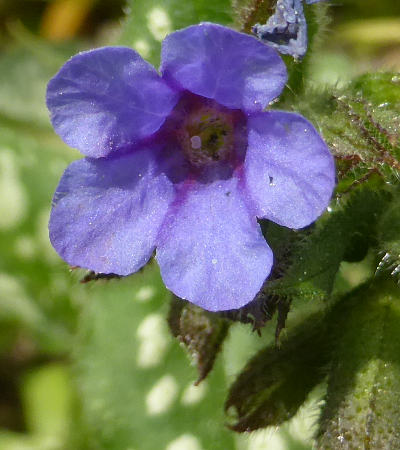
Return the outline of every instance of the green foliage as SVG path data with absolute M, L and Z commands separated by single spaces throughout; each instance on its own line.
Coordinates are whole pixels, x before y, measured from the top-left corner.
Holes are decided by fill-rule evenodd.
M 392 195 L 384 190 L 377 191 L 366 188 L 359 188 L 350 194 L 347 200 L 343 200 L 327 214 L 325 218 L 298 243 L 297 249 L 292 256 L 293 263 L 282 278 L 268 284 L 267 291 L 275 295 L 299 298 L 306 296 L 328 298 L 331 293 L 340 264 L 350 254 L 353 260 L 356 256 L 355 249 L 359 252 L 359 261 L 365 256 L 369 246 L 373 246 L 376 239 L 377 229 L 377 221 L 385 209 Z
M 328 389 L 319 432 L 319 448 L 382 448 L 387 442 L 395 449 L 399 444 L 398 430 L 400 417 L 397 407 L 400 395 L 400 344 L 398 326 L 400 302 L 400 293 L 396 283 L 386 278 L 377 278 L 337 301 L 332 305 L 302 320 L 299 325 L 291 328 L 286 339 L 280 347 L 268 346 L 251 359 L 230 389 L 226 407 L 233 421 L 232 428 L 236 431 L 248 431 L 264 427 L 281 425 L 295 414 L 313 389 L 328 375 Z
M 392 203 L 389 208 L 385 211 L 379 223 L 379 234 L 378 236 L 380 249 L 385 252 L 395 257 L 399 257 L 400 253 L 400 200 L 397 195 L 396 198 Z
M 223 427 L 224 419 L 222 412 L 225 378 L 222 368 L 219 363 L 207 381 L 196 387 L 192 385 L 197 377 L 195 370 L 189 367 L 187 358 L 177 342 L 169 336 L 165 319 L 168 296 L 154 265 L 142 273 L 125 280 L 101 281 L 89 287 L 90 297 L 85 305 L 80 326 L 80 337 L 75 357 L 79 384 L 84 403 L 84 418 L 87 423 L 91 449 L 99 448 L 116 449 L 137 448 L 141 450 L 163 448 L 177 439 L 193 441 L 205 448 L 225 449 L 233 447 L 233 436 Z
M 364 98 L 366 98 L 376 106 L 389 104 L 392 108 L 400 107 L 400 75 L 394 72 L 390 73 L 381 72 L 383 73 L 377 73 L 365 74 L 360 76 L 350 84 L 352 90 L 360 95 Z
M 398 195 L 398 191 L 396 198 L 385 212 L 382 217 L 379 223 L 378 246 L 382 258 L 378 268 L 383 271 L 390 271 L 392 275 L 396 276 L 398 278 L 400 271 L 400 208 Z
M 7 450 L 21 448 L 143 450 L 187 448 L 220 449 L 248 448 L 225 427 L 224 399 L 233 430 L 242 431 L 280 425 L 294 417 L 315 388 L 328 374 L 328 389 L 318 437 L 319 448 L 400 448 L 398 403 L 400 398 L 399 289 L 395 282 L 400 271 L 400 206 L 399 202 L 400 138 L 400 77 L 396 72 L 363 74 L 341 89 L 322 89 L 306 82 L 317 56 L 316 50 L 327 23 L 327 3 L 306 6 L 310 35 L 310 53 L 300 64 L 286 57 L 290 74 L 289 87 L 277 107 L 305 113 L 322 133 L 336 156 L 339 184 L 331 208 L 314 226 L 296 232 L 265 222 L 260 225 L 275 254 L 274 271 L 257 302 L 240 311 L 216 315 L 175 300 L 169 315 L 169 324 L 177 340 L 169 336 L 167 322 L 169 296 L 154 265 L 128 279 L 79 284 L 79 278 L 94 279 L 93 274 L 72 274 L 48 244 L 47 223 L 52 194 L 64 169 L 78 154 L 61 143 L 51 130 L 44 102 L 46 83 L 69 56 L 77 51 L 76 45 L 52 46 L 34 37 L 17 24 L 9 27 L 16 43 L 0 55 L 0 348 L 0 376 L 1 412 L 11 410 L 9 423 L 21 433 L 0 432 L 0 448 Z M 265 23 L 272 11 L 273 0 L 233 0 L 233 13 L 228 0 L 148 1 L 129 0 L 119 43 L 133 47 L 155 64 L 159 61 L 160 43 L 167 32 L 205 20 L 226 24 L 234 23 L 247 33 L 255 22 Z M 378 276 L 368 271 L 368 283 L 355 290 L 350 267 L 361 268 L 365 255 Z M 274 345 L 273 324 L 283 327 L 289 303 L 293 306 L 287 318 L 287 333 L 282 333 L 280 348 Z M 254 328 L 263 328 L 260 338 L 233 321 L 251 322 Z M 288 433 L 287 444 L 299 448 L 299 442 Z M 338 286 L 344 278 L 348 283 L 346 296 Z M 270 319 L 274 311 L 281 311 L 280 320 Z M 197 367 L 190 367 L 188 355 L 195 360 Z M 187 347 L 188 352 L 179 347 L 178 340 Z M 343 261 L 356 263 L 344 266 Z
M 22 392 L 22 397 L 24 402 L 26 422 L 28 430 L 34 434 L 44 437 L 51 437 L 61 443 L 65 441 L 72 409 L 73 405 L 73 398 L 71 386 L 71 378 L 68 369 L 65 365 L 53 363 L 44 366 L 39 369 L 24 376 L 24 382 Z
M 52 194 L 65 167 L 74 155 L 53 134 L 48 125 L 47 112 L 42 98 L 48 78 L 54 74 L 54 66 L 43 66 L 36 54 L 21 50 L 3 54 L 0 60 L 3 77 L 7 67 L 15 76 L 3 81 L 0 88 L 5 95 L 0 95 L 0 189 L 1 193 L 0 214 L 0 244 L 5 258 L 0 259 L 0 324 L 12 323 L 17 329 L 29 334 L 33 333 L 39 341 L 39 351 L 53 352 L 66 351 L 69 347 L 70 334 L 74 326 L 76 309 L 71 298 L 73 282 L 48 242 L 47 223 Z M 33 84 L 26 84 L 25 76 L 31 76 Z
M 400 416 L 398 406 L 400 399 L 400 294 L 398 286 L 391 280 L 377 279 L 371 284 L 365 285 L 350 295 L 343 304 L 342 315 L 338 318 L 332 337 L 335 341 L 332 362 L 329 373 L 326 403 L 323 409 L 319 434 L 319 449 L 366 448 L 370 449 L 385 448 L 398 448 L 400 444 Z
M 366 181 L 374 175 L 381 178 L 390 183 L 397 183 L 400 166 L 399 160 L 400 156 L 400 95 L 398 74 L 394 73 L 364 74 L 341 89 L 326 90 L 309 85 L 303 95 L 299 97 L 294 107 L 302 112 L 313 121 L 320 130 L 336 158 L 339 183 L 338 192 L 346 192 L 353 183 Z
M 260 352 L 250 360 L 230 389 L 225 407 L 234 422 L 230 427 L 236 431 L 251 431 L 263 427 L 280 425 L 292 417 L 303 403 L 313 388 L 323 380 L 324 374 L 322 368 L 329 360 L 325 339 L 326 325 L 323 312 L 312 314 L 308 319 L 290 331 L 289 336 L 280 347 L 270 346 Z
M 0 431 L 0 448 L 10 450 L 19 448 L 40 449 L 47 448 L 51 440 L 54 450 L 63 448 L 71 431 L 71 420 L 74 391 L 66 363 L 48 363 L 56 359 L 61 360 L 71 350 L 80 296 L 76 289 L 76 282 L 51 247 L 48 240 L 47 223 L 52 194 L 64 169 L 75 155 L 52 132 L 43 98 L 48 80 L 69 52 L 46 44 L 40 53 L 22 46 L 6 51 L 0 56 L 0 246 L 0 394 L 1 424 L 20 430 L 26 429 L 25 435 Z
M 38 63 L 37 59 L 30 56 L 28 50 L 18 48 L 14 50 L 6 52 L 0 60 L 0 113 L 8 118 L 25 122 L 31 122 L 33 118 L 34 124 L 49 127 L 48 115 L 43 103 L 43 99 L 45 96 L 45 84 L 43 81 L 53 74 L 46 67 Z M 13 79 L 13 85 L 11 91 L 9 80 Z M 30 83 L 25 82 L 29 79 Z

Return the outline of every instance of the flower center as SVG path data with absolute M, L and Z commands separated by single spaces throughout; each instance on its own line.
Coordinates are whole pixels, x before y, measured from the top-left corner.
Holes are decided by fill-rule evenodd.
M 184 152 L 190 163 L 197 167 L 212 164 L 227 159 L 232 152 L 234 141 L 234 123 L 232 114 L 226 111 L 216 109 L 207 105 L 204 105 L 197 109 L 190 111 L 186 116 L 183 124 L 178 133 L 178 138 L 182 146 Z

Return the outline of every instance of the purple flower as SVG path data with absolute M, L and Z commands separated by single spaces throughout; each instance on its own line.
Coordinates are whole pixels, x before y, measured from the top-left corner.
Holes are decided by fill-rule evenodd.
M 257 218 L 266 218 L 286 227 L 301 228 L 315 221 L 328 205 L 334 185 L 334 163 L 326 145 L 312 125 L 299 114 L 262 110 L 282 91 L 287 78 L 285 66 L 276 51 L 252 37 L 215 24 L 203 23 L 170 34 L 163 42 L 160 75 L 132 49 L 120 47 L 108 47 L 81 53 L 71 58 L 48 84 L 47 102 L 54 128 L 66 143 L 77 148 L 87 157 L 71 164 L 65 172 L 55 194 L 49 227 L 51 243 L 66 262 L 98 272 L 128 275 L 143 267 L 156 249 L 156 256 L 165 285 L 178 296 L 213 311 L 239 308 L 253 299 L 270 273 L 273 255 L 261 232 Z

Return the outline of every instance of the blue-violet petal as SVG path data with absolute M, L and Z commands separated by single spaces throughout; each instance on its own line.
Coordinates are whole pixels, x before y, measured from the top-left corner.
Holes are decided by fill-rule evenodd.
M 255 217 L 250 214 L 240 188 L 238 178 L 232 177 L 225 180 L 217 180 L 206 183 L 195 183 L 184 186 L 177 198 L 177 202 L 171 207 L 161 231 L 156 255 L 165 285 L 177 295 L 207 310 L 218 311 L 239 308 L 252 300 L 261 288 L 272 267 L 273 255 L 263 236 Z
M 80 53 L 69 60 L 48 84 L 47 95 L 47 105 L 51 114 L 51 119 L 54 129 L 67 144 L 81 151 L 84 155 L 95 158 L 103 157 L 119 149 L 127 147 L 152 134 L 159 129 L 179 99 L 177 93 L 167 86 L 152 66 L 141 58 L 139 54 L 131 49 L 123 47 L 104 47 L 99 49 Z
M 263 44 L 254 37 L 211 23 L 202 23 L 170 34 L 163 42 L 160 69 L 163 77 L 171 83 L 199 95 L 212 99 L 229 108 L 249 111 L 261 111 L 275 98 L 280 94 L 287 80 L 286 68 L 282 60 L 275 50 Z
M 335 170 L 333 158 L 327 146 L 311 123 L 298 114 L 276 111 L 270 111 L 252 115 L 248 122 L 248 147 L 244 166 L 247 189 L 255 203 L 257 217 L 266 218 L 284 226 L 292 228 L 301 228 L 307 226 L 317 219 L 328 206 L 335 183 Z
M 114 273 L 120 275 L 126 275 L 136 272 L 148 261 L 155 248 L 156 238 L 168 207 L 175 195 L 173 185 L 161 169 L 155 149 L 144 148 L 120 157 L 96 159 L 84 159 L 74 162 L 67 168 L 55 193 L 49 227 L 51 242 L 62 258 L 71 265 L 78 266 L 102 273 Z

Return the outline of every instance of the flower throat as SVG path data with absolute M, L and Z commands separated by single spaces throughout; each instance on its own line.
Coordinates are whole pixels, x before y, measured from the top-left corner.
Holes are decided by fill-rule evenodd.
M 186 116 L 183 124 L 178 132 L 178 138 L 182 146 L 184 152 L 191 164 L 197 167 L 211 164 L 225 160 L 229 157 L 232 151 L 234 142 L 234 122 L 232 114 L 228 112 L 222 111 L 207 105 L 204 105 L 191 111 Z

